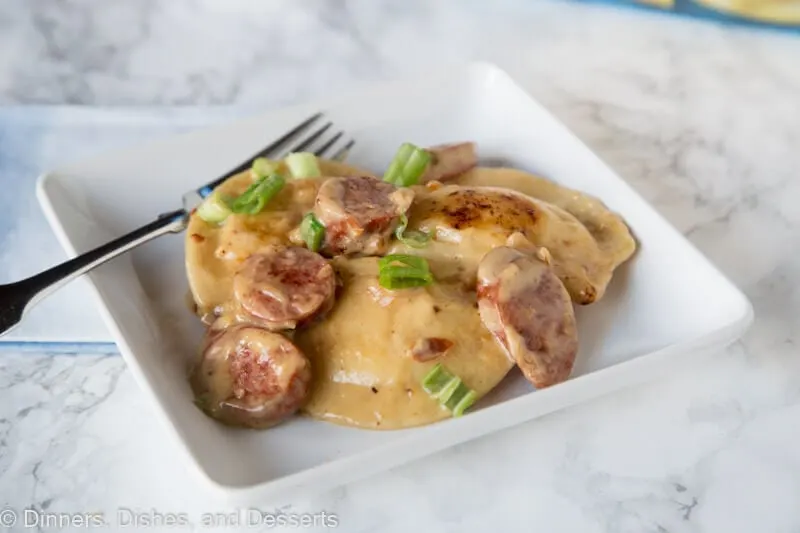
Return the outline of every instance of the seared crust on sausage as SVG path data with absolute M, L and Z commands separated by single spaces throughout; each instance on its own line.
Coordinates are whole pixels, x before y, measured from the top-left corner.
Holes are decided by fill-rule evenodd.
M 247 320 L 273 331 L 291 329 L 327 312 L 333 307 L 336 284 L 335 272 L 327 260 L 318 254 L 302 247 L 272 247 L 249 257 L 235 274 L 233 282 L 234 294 Z
M 207 342 L 199 363 L 194 370 L 191 381 L 199 406 L 212 417 L 230 425 L 258 428 L 266 428 L 277 424 L 293 414 L 301 407 L 308 394 L 311 377 L 310 363 L 301 351 L 285 336 L 252 326 L 238 325 L 216 333 Z
M 430 181 L 445 181 L 468 171 L 476 166 L 478 162 L 477 148 L 474 142 L 460 142 L 433 146 L 428 149 L 432 156 L 432 161 L 421 178 L 420 183 L 426 183 Z
M 527 379 L 539 389 L 567 380 L 573 367 L 578 348 L 576 320 L 570 297 L 563 284 L 548 265 L 533 256 L 522 251 L 507 247 L 498 247 L 487 253 L 482 260 L 478 270 L 478 299 L 480 316 L 485 326 L 490 330 L 507 353 L 517 364 Z
M 326 180 L 320 187 L 315 201 L 314 212 L 316 216 L 325 227 L 325 237 L 321 252 L 329 256 L 358 254 L 369 255 L 379 255 L 386 252 L 392 232 L 396 229 L 400 215 L 404 214 L 409 209 L 414 196 L 413 190 L 406 188 L 399 189 L 393 185 L 370 177 L 334 177 Z

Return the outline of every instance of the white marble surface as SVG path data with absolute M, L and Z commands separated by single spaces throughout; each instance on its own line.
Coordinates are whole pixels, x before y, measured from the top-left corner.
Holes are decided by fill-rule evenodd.
M 285 512 L 333 512 L 343 530 L 642 532 L 800 532 L 800 447 L 796 443 L 800 421 L 800 253 L 800 37 L 724 27 L 631 11 L 539 1 L 388 1 L 266 2 L 182 0 L 167 2 L 108 0 L 86 1 L 8 0 L 0 4 L 0 104 L 242 104 L 272 107 L 365 81 L 397 77 L 440 65 L 475 58 L 493 60 L 510 72 L 652 202 L 751 297 L 758 318 L 748 335 L 734 347 L 653 383 L 544 418 L 283 508 Z M 118 357 L 3 354 L 0 358 L 0 502 L 18 511 L 28 506 L 53 512 L 104 513 L 110 529 L 121 529 L 116 510 L 122 506 L 144 512 L 187 513 L 196 530 L 224 531 L 200 525 L 201 513 L 229 511 L 192 478 Z

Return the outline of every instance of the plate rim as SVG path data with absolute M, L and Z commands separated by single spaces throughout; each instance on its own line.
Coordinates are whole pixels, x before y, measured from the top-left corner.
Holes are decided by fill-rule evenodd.
M 196 455 L 144 374 L 135 353 L 120 330 L 91 274 L 86 277 L 101 316 L 136 383 L 149 398 L 157 417 L 161 419 L 194 475 L 199 476 L 210 489 L 229 500 L 242 500 L 251 495 L 273 493 L 293 494 L 303 490 L 303 485 L 319 477 L 313 484 L 315 492 L 358 480 L 437 452 L 461 443 L 527 422 L 542 415 L 554 412 L 654 379 L 671 365 L 692 355 L 726 347 L 738 339 L 754 321 L 754 309 L 749 299 L 715 264 L 681 233 L 649 202 L 552 113 L 529 94 L 505 71 L 490 62 L 474 61 L 453 69 L 458 73 L 478 76 L 483 83 L 496 80 L 524 96 L 527 105 L 538 107 L 551 117 L 571 143 L 576 143 L 647 208 L 666 227 L 678 235 L 682 245 L 692 250 L 725 284 L 725 289 L 739 300 L 740 314 L 719 327 L 691 338 L 640 355 L 635 358 L 577 376 L 557 386 L 509 399 L 460 419 L 449 419 L 408 434 L 398 439 L 349 456 L 333 459 L 309 468 L 249 484 L 227 484 L 213 477 Z M 47 220 L 62 247 L 71 258 L 78 254 L 72 238 L 56 212 L 55 204 L 47 185 L 76 165 L 91 165 L 93 160 L 121 155 L 131 150 L 160 144 L 167 140 L 228 127 L 235 128 L 237 124 L 282 112 L 287 113 L 307 108 L 313 101 L 294 105 L 270 108 L 256 114 L 232 119 L 185 133 L 167 136 L 108 151 L 72 162 L 39 175 L 36 181 L 36 196 Z M 401 87 L 412 80 L 405 78 L 360 85 L 350 95 L 382 88 Z M 434 441 L 432 446 L 413 446 L 422 441 Z M 521 411 L 533 403 L 534 408 L 519 416 Z M 405 449 L 403 454 L 391 454 L 394 449 Z M 346 479 L 335 481 L 346 470 Z M 515 417 L 501 416 L 515 410 Z

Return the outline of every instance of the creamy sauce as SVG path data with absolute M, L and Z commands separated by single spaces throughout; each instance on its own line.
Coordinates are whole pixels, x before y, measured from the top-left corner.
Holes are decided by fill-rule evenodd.
M 558 207 L 569 213 L 585 227 L 597 242 L 599 248 L 606 256 L 610 268 L 615 268 L 632 256 L 636 248 L 636 243 L 629 229 L 621 217 L 607 208 L 600 200 L 584 193 L 561 186 L 549 180 L 516 169 L 506 168 L 476 168 L 462 174 L 452 182 L 460 185 L 501 187 L 511 189 L 541 200 Z
M 578 218 L 559 206 L 505 187 L 487 186 L 446 185 L 434 190 L 417 187 L 417 197 L 410 213 L 410 227 L 434 234 L 437 241 L 452 244 L 450 252 L 462 259 L 459 263 L 466 281 L 474 280 L 477 263 L 484 254 L 493 248 L 504 245 L 513 234 L 520 233 L 538 247 L 545 248 L 552 258 L 552 266 L 576 303 L 589 304 L 601 298 L 616 266 L 633 251 L 621 245 L 612 250 L 612 237 L 604 238 L 605 250 L 586 226 Z M 467 173 L 474 182 L 504 182 L 505 172 L 494 172 L 490 169 L 476 169 Z M 576 206 L 587 221 L 597 222 L 597 217 L 591 217 L 577 198 L 568 205 Z M 607 231 L 603 225 L 600 234 L 616 236 L 616 232 Z M 437 249 L 422 252 L 427 256 L 439 254 Z M 483 178 L 482 170 L 488 172 Z
M 284 187 L 262 212 L 256 215 L 230 215 L 223 225 L 209 224 L 193 214 L 187 231 L 186 250 L 187 276 L 200 316 L 213 312 L 219 307 L 228 308 L 233 298 L 233 275 L 245 259 L 266 246 L 291 244 L 291 231 L 298 226 L 303 216 L 312 209 L 317 190 L 324 179 L 287 179 Z M 337 162 L 320 160 L 320 167 L 325 176 L 370 176 L 370 172 Z M 246 171 L 229 179 L 217 188 L 221 194 L 235 196 L 240 194 L 253 182 L 250 172 Z
M 449 417 L 450 413 L 429 397 L 421 386 L 422 378 L 439 361 L 482 397 L 497 385 L 513 365 L 480 321 L 474 292 L 457 283 L 438 283 L 425 288 L 385 291 L 377 283 L 377 258 L 337 259 L 333 261 L 345 287 L 332 312 L 325 320 L 297 332 L 294 340 L 312 361 L 313 382 L 311 396 L 304 409 L 311 416 L 342 424 L 377 429 L 392 429 L 422 425 Z M 455 343 L 444 355 L 431 361 L 419 362 L 412 357 L 412 351 L 418 339 L 427 337 L 445 338 Z M 440 274 L 432 267 L 434 277 Z
M 325 319 L 293 332 L 292 339 L 311 361 L 313 383 L 304 410 L 310 416 L 336 423 L 374 429 L 391 429 L 423 425 L 451 416 L 421 388 L 422 377 L 439 361 L 482 397 L 498 384 L 514 364 L 482 323 L 477 308 L 475 287 L 478 264 L 487 251 L 517 238 L 515 246 L 525 247 L 521 234 L 553 262 L 553 267 L 575 300 L 586 303 L 600 297 L 615 267 L 631 255 L 636 245 L 623 222 L 595 199 L 512 169 L 474 169 L 454 181 L 472 187 L 507 187 L 524 194 L 487 190 L 464 211 L 464 202 L 448 200 L 446 194 L 424 186 L 413 187 L 417 197 L 409 213 L 409 227 L 434 233 L 435 238 L 426 248 L 414 249 L 395 241 L 389 253 L 412 253 L 427 258 L 437 281 L 433 286 L 389 292 L 377 284 L 377 258 L 347 259 L 340 257 L 332 261 L 342 284 L 333 309 Z M 284 188 L 259 215 L 231 215 L 222 226 L 209 224 L 192 215 L 187 234 L 186 251 L 187 274 L 199 316 L 213 318 L 215 329 L 241 322 L 239 306 L 233 297 L 233 276 L 245 259 L 265 246 L 297 244 L 296 229 L 305 213 L 311 211 L 322 179 L 290 180 Z M 454 344 L 440 357 L 422 362 L 412 356 L 413 348 L 424 338 L 447 339 Z M 365 176 L 371 173 L 339 163 L 320 161 L 324 176 Z M 253 181 L 247 171 L 220 185 L 220 193 L 234 196 L 244 191 Z

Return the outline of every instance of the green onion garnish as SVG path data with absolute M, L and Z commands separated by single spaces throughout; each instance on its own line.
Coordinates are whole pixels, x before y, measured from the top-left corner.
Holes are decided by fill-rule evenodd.
M 391 254 L 381 258 L 378 262 L 381 269 L 399 264 L 407 265 L 407 266 L 418 269 L 428 271 L 428 266 L 427 261 L 423 258 L 415 255 L 397 254 Z
M 408 222 L 408 217 L 404 214 L 400 216 L 400 224 L 395 231 L 396 238 L 403 243 L 413 248 L 422 248 L 426 246 L 431 239 L 431 235 L 425 232 L 414 230 L 407 230 Z
M 214 191 L 197 207 L 197 215 L 203 220 L 209 223 L 222 223 L 232 212 L 231 210 L 224 200 L 217 191 Z
M 445 407 L 454 412 L 458 406 L 464 403 L 465 399 L 469 400 L 468 396 L 472 398 L 472 402 L 474 402 L 475 392 L 470 389 L 458 378 L 458 384 L 452 391 L 448 399 L 444 403 Z
M 426 375 L 423 379 L 422 386 L 425 391 L 432 396 L 436 397 L 443 388 L 455 377 L 450 373 L 438 362 Z
M 461 378 L 454 376 L 439 392 L 438 394 L 434 395 L 434 398 L 438 399 L 442 405 L 447 406 L 447 403 L 450 399 L 453 394 L 462 384 Z
M 304 217 L 301 223 L 300 228 L 301 235 L 309 250 L 316 252 L 320 249 L 325 233 L 325 227 L 316 217 L 313 213 L 309 212 Z
M 293 178 L 305 178 L 318 177 L 322 175 L 315 155 L 307 152 L 290 153 L 285 159 L 285 162 Z
M 460 416 L 470 407 L 474 404 L 477 398 L 477 393 L 473 390 L 469 390 L 458 402 L 454 407 L 450 408 L 452 412 L 454 417 Z
M 429 371 L 423 379 L 422 384 L 423 389 L 433 398 L 439 401 L 441 405 L 451 411 L 454 417 L 460 416 L 474 403 L 477 398 L 475 391 L 470 389 L 463 383 L 461 379 L 448 371 L 439 362 Z
M 252 171 L 255 178 L 262 178 L 278 172 L 279 167 L 279 163 L 262 157 L 254 159 L 252 166 Z
M 379 261 L 379 284 L 383 287 L 389 289 L 399 289 L 424 286 L 429 285 L 434 281 L 427 262 L 424 258 L 412 255 L 396 254 L 383 257 Z
M 420 178 L 425 171 L 431 160 L 431 153 L 410 143 L 405 143 L 401 145 L 383 177 L 383 181 L 391 183 L 399 187 L 406 187 L 417 184 Z
M 254 215 L 260 213 L 264 208 L 268 202 L 278 194 L 285 184 L 285 180 L 279 174 L 273 174 L 266 177 L 260 178 L 254 183 L 243 193 L 239 196 L 229 201 L 228 205 L 231 211 L 235 213 L 240 213 Z

